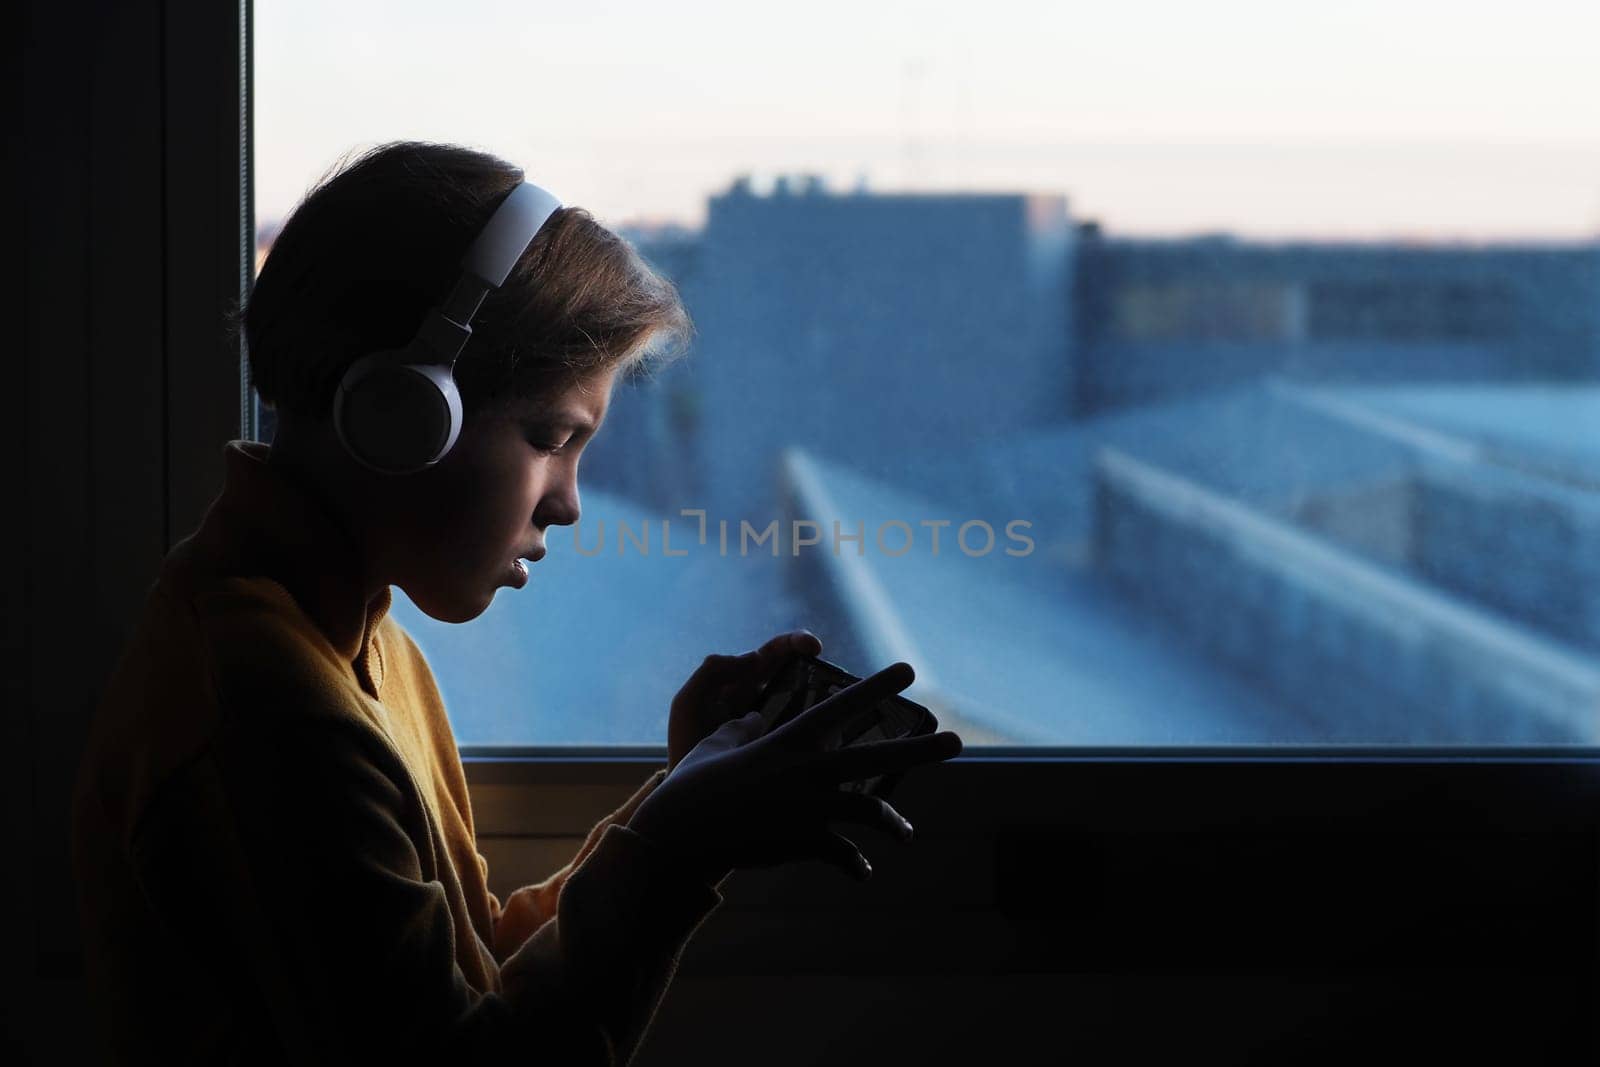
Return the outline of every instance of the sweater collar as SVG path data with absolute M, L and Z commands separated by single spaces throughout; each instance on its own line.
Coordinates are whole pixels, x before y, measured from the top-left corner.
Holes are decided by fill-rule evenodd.
M 197 536 L 211 549 L 223 573 L 236 577 L 267 577 L 285 588 L 345 660 L 359 667 L 369 661 L 371 638 L 391 606 L 391 591 L 387 586 L 369 600 L 364 597 L 362 558 L 356 543 L 313 495 L 268 464 L 269 445 L 236 439 L 224 446 L 225 478 L 223 490 L 212 506 Z

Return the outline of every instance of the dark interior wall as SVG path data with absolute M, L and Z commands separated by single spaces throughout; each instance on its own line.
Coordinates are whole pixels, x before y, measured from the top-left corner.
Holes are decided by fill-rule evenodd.
M 6 18 L 6 208 L 0 236 L 12 281 L 3 287 L 14 416 L 3 421 L 7 499 L 0 535 L 10 567 L 5 589 L 5 709 L 0 741 L 9 763 L 0 783 L 8 833 L 6 892 L 12 895 L 5 972 L 19 986 L 8 998 L 3 1062 L 68 1062 L 84 1040 L 68 840 L 68 801 L 91 707 L 168 545 L 194 526 L 221 481 L 221 443 L 239 435 L 239 360 L 221 324 L 238 291 L 241 213 L 237 189 L 242 142 L 238 110 L 239 10 L 229 4 L 148 0 L 79 4 L 24 0 Z
M 815 862 L 739 873 L 723 884 L 724 902 L 696 932 L 635 1063 L 639 1065 L 1125 1064 L 1600 1063 L 1600 768 L 1592 760 L 1470 759 L 1418 755 L 1338 759 L 1286 751 L 1276 759 L 1192 751 L 1183 759 L 1137 752 L 1028 758 L 975 756 L 908 775 L 892 799 L 918 829 L 910 845 L 854 830 L 876 871 L 866 885 Z M 537 759 L 470 764 L 476 825 L 494 889 L 503 892 L 541 876 L 570 855 L 592 821 L 622 801 L 655 762 L 620 759 L 584 764 Z

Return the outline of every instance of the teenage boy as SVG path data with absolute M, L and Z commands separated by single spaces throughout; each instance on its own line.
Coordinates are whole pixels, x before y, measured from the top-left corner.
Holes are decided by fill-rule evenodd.
M 750 709 L 760 688 L 789 658 L 822 649 L 809 632 L 783 634 L 744 656 L 708 656 L 670 708 L 667 764 L 594 829 L 569 865 L 500 902 L 489 892 L 460 759 L 439 692 L 420 649 L 388 613 L 392 585 L 440 621 L 467 623 L 544 555 L 546 529 L 579 519 L 578 458 L 605 418 L 614 382 L 659 356 L 661 338 L 685 337 L 689 323 L 673 288 L 582 209 L 557 209 L 478 311 L 454 372 L 465 412 L 459 437 L 436 464 L 404 475 L 380 472 L 355 458 L 331 415 L 342 375 L 364 354 L 403 347 L 458 277 L 462 253 L 523 178 L 515 168 L 484 153 L 408 142 L 374 149 L 317 186 L 280 233 L 242 318 L 255 385 L 278 418 L 273 444 L 228 443 L 224 487 L 199 528 L 170 552 L 100 705 L 75 804 L 75 849 L 89 976 L 109 1047 L 124 1060 L 174 1062 L 336 1061 L 618 1063 L 632 1057 L 691 933 L 721 899 L 716 886 L 734 868 L 818 857 L 865 877 L 867 861 L 830 823 L 867 823 L 908 838 L 911 826 L 886 803 L 836 788 L 838 783 L 952 757 L 961 745 L 952 733 L 835 751 L 823 743 L 831 723 L 911 683 L 910 666 L 896 663 L 771 733 Z

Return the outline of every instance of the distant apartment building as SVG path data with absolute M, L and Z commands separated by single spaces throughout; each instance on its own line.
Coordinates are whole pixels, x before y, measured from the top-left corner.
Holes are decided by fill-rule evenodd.
M 744 180 L 712 199 L 706 228 L 632 234 L 645 256 L 680 283 L 699 332 L 691 359 L 651 401 L 649 446 L 694 473 L 671 475 L 635 457 L 625 472 L 619 446 L 594 462 L 606 484 L 632 491 L 714 492 L 726 506 L 749 506 L 771 480 L 777 449 L 793 443 L 879 471 L 878 461 L 1094 413 L 1186 397 L 1267 378 L 1333 384 L 1579 381 L 1600 376 L 1600 244 L 1461 246 L 1249 242 L 1226 237 L 1162 240 L 1121 240 L 1072 222 L 1061 197 L 832 194 L 814 179 L 780 179 L 773 193 L 758 196 Z
M 1225 238 L 1135 241 L 1105 238 L 1091 230 L 1077 247 L 1075 309 L 1079 413 L 1144 403 L 1269 376 L 1342 383 L 1580 380 L 1600 373 L 1600 248 L 1593 244 L 1568 246 L 1416 247 L 1399 245 L 1263 244 Z
M 814 181 L 781 184 L 771 195 L 755 195 L 746 181 L 711 199 L 694 275 L 682 286 L 700 333 L 686 374 L 699 418 L 693 443 L 709 503 L 723 509 L 771 511 L 779 451 L 800 444 L 822 455 L 887 473 L 896 457 L 943 447 L 953 440 L 994 438 L 1061 418 L 1071 402 L 1071 275 L 1073 230 L 1063 198 L 1000 195 L 832 195 Z

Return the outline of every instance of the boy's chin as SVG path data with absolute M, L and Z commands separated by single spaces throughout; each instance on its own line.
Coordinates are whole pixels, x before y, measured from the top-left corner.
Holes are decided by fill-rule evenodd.
M 438 621 L 448 623 L 465 623 L 482 615 L 490 605 L 496 593 L 495 588 L 466 595 L 457 591 L 442 593 L 405 590 L 414 604 L 425 614 Z

